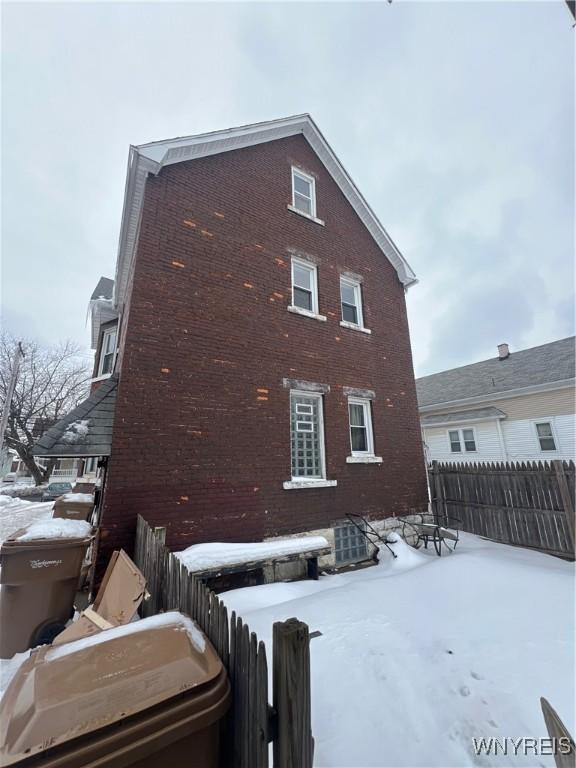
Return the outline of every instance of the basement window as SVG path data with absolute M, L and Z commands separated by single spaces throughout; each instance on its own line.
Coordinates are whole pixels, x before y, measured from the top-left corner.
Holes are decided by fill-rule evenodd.
M 541 452 L 542 451 L 556 451 L 556 444 L 552 428 L 552 424 L 549 422 L 539 422 L 535 424 Z
M 367 543 L 365 538 L 361 532 L 353 525 L 341 525 L 334 527 L 335 541 L 335 561 L 337 565 L 342 565 L 359 561 L 367 558 Z
M 299 211 L 310 217 L 315 218 L 316 212 L 315 179 L 311 176 L 293 167 L 292 170 L 292 194 L 293 198 L 292 205 Z

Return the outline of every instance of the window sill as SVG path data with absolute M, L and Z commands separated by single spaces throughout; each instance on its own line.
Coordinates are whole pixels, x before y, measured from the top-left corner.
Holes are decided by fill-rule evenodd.
M 296 489 L 306 489 L 326 487 L 334 487 L 338 484 L 336 480 L 315 479 L 300 479 L 300 480 L 284 481 L 283 486 L 284 490 Z
M 313 222 L 322 226 L 325 226 L 325 222 L 318 218 L 310 215 L 290 204 L 287 205 L 288 210 L 289 210 Z
M 354 324 L 347 321 L 340 321 L 340 326 L 367 334 L 371 334 L 371 330 Z
M 345 461 L 350 464 L 363 463 L 381 464 L 383 461 L 382 457 L 378 456 L 348 456 Z
M 318 314 L 294 305 L 289 305 L 287 308 L 289 312 L 307 317 L 324 322 L 327 322 L 327 317 L 323 315 Z
M 91 379 L 91 383 L 103 381 L 109 378 L 113 374 L 109 373 L 107 374 L 103 374 L 98 376 Z

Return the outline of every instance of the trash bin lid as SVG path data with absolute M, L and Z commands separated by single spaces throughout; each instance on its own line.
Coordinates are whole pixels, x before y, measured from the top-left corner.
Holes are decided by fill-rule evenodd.
M 80 541 L 89 542 L 92 535 L 92 526 L 87 522 L 79 520 L 70 520 L 59 518 L 52 518 L 31 524 L 12 533 L 2 544 L 1 551 L 22 549 L 27 547 L 40 548 L 60 547 L 70 545 L 77 546 Z
M 177 612 L 168 612 L 55 647 L 44 646 L 22 664 L 5 693 L 0 704 L 0 737 L 2 765 L 8 765 L 38 752 L 94 731 L 154 706 L 188 690 L 204 685 L 218 676 L 222 669 L 221 661 L 213 648 L 191 619 Z

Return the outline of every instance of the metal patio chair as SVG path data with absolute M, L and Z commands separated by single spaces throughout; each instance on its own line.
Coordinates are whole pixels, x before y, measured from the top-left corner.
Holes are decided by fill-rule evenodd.
M 415 537 L 415 543 L 412 545 L 417 549 L 423 545 L 426 550 L 429 543 L 432 543 L 437 555 L 441 557 L 443 544 L 449 552 L 454 552 L 459 540 L 459 529 L 458 527 L 461 523 L 460 519 L 447 515 L 442 515 L 441 521 L 435 516 L 434 522 L 414 522 L 402 517 L 395 518 L 400 521 L 402 525 L 402 535 L 405 540 L 409 536 Z
M 382 537 L 366 519 L 360 515 L 355 513 L 347 513 L 346 517 L 358 530 L 370 544 L 373 544 L 378 550 L 381 543 L 387 548 L 394 558 L 397 558 L 397 554 L 390 548 L 395 542 Z

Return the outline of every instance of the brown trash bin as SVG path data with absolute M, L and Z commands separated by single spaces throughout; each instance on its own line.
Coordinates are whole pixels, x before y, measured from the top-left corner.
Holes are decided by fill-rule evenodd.
M 230 705 L 230 685 L 220 660 L 212 646 L 190 619 L 176 612 L 169 612 L 56 647 L 42 647 L 21 665 L 7 689 L 0 705 L 0 765 L 24 768 L 86 768 L 98 765 L 108 768 L 156 768 L 163 765 L 172 768 L 216 768 L 220 765 L 224 718 Z
M 4 541 L 0 549 L 0 658 L 10 658 L 16 653 L 42 643 L 51 642 L 54 637 L 61 632 L 73 613 L 73 605 L 85 553 L 92 537 L 18 540 L 26 528 L 17 531 Z
M 65 494 L 57 498 L 54 504 L 53 511 L 53 518 L 60 518 L 81 520 L 88 521 L 94 508 L 94 498 L 91 494 L 79 493 L 74 492 Z

